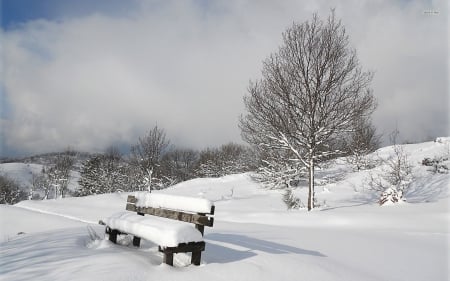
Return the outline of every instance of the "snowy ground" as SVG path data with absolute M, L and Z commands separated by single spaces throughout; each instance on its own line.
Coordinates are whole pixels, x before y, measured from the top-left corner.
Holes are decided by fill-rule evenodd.
M 200 267 L 189 266 L 189 257 L 184 254 L 175 255 L 175 268 L 162 264 L 162 256 L 157 250 L 157 246 L 145 241 L 140 249 L 129 246 L 130 238 L 123 237 L 120 246 L 103 239 L 91 239 L 90 228 L 103 238 L 104 229 L 97 221 L 115 212 L 124 210 L 127 193 L 42 201 L 25 201 L 13 206 L 0 205 L 0 280 L 279 280 L 383 280 L 387 281 L 406 280 L 449 280 L 449 223 L 449 174 L 433 174 L 419 164 L 423 158 L 445 153 L 446 144 L 431 142 L 406 146 L 417 179 L 406 196 L 409 203 L 380 207 L 373 200 L 373 193 L 363 189 L 368 171 L 353 173 L 346 163 L 338 161 L 318 173 L 319 179 L 339 175 L 337 182 L 329 181 L 317 187 L 317 197 L 324 207 L 309 213 L 303 210 L 288 211 L 281 199 L 281 192 L 262 189 L 260 185 L 253 182 L 247 174 L 233 175 L 217 179 L 195 179 L 175 186 L 160 193 L 205 197 L 214 201 L 216 206 L 215 226 L 205 230 L 206 249 Z M 378 156 L 389 155 L 392 148 L 385 148 L 378 151 Z M 299 189 L 296 194 L 304 197 L 306 189 Z

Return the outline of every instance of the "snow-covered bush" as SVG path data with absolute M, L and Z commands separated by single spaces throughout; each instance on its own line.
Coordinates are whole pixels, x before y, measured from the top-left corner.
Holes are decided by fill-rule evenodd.
M 377 191 L 381 193 L 378 201 L 381 206 L 389 202 L 394 203 L 404 201 L 404 195 L 413 180 L 412 167 L 408 160 L 408 156 L 401 145 L 394 145 L 393 147 L 394 153 L 386 160 L 384 160 L 384 167 L 379 175 L 369 174 L 369 189 Z
M 6 176 L 2 175 L 0 175 L 0 204 L 14 204 L 27 199 L 27 193 L 21 190 L 19 185 L 18 184 L 18 183 Z
M 398 189 L 394 187 L 389 187 L 384 191 L 383 191 L 378 202 L 380 205 L 384 205 L 388 203 L 397 203 L 403 201 L 404 201 L 403 195 L 403 191 L 402 189 Z
M 430 167 L 432 167 L 428 170 L 436 174 L 437 173 L 444 174 L 448 173 L 449 169 L 446 163 L 447 161 L 448 163 L 449 158 L 444 156 L 437 156 L 433 158 L 424 158 L 422 161 L 422 165 Z
M 450 137 L 439 137 L 437 138 L 436 138 L 435 142 L 437 143 L 446 144 L 450 144 Z
M 305 208 L 304 204 L 301 202 L 300 198 L 296 197 L 293 193 L 291 188 L 287 188 L 285 191 L 285 193 L 283 195 L 283 201 L 286 205 L 288 209 L 296 209 Z

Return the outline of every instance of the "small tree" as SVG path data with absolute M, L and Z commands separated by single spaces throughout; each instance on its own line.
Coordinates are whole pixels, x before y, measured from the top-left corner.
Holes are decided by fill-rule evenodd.
M 102 180 L 101 157 L 98 155 L 96 155 L 91 157 L 83 163 L 80 174 L 79 184 L 79 188 L 75 195 L 82 196 L 105 193 L 102 186 Z
M 55 198 L 59 196 L 63 199 L 68 191 L 68 187 L 71 177 L 71 172 L 73 167 L 75 163 L 75 158 L 74 160 L 75 152 L 68 150 L 57 156 L 55 166 L 54 164 L 55 180 L 55 186 L 58 186 L 59 191 Z
M 304 206 L 300 199 L 294 195 L 291 188 L 287 188 L 285 191 L 284 195 L 283 193 L 283 201 L 286 205 L 288 209 L 297 209 L 304 208 Z
M 50 193 L 52 189 L 51 183 L 51 179 L 48 172 L 47 171 L 51 168 L 47 166 L 43 166 L 42 169 L 41 175 L 42 175 L 41 181 L 42 181 L 40 186 L 42 191 L 43 191 L 44 195 L 42 196 L 42 200 L 46 200 L 49 199 Z
M 139 168 L 144 176 L 143 180 L 147 187 L 147 191 L 151 192 L 151 191 L 155 185 L 153 181 L 159 177 L 160 173 L 159 169 L 163 155 L 168 151 L 170 141 L 166 137 L 165 131 L 156 126 L 146 134 L 144 137 L 140 138 L 137 144 L 131 147 L 131 163 Z
M 45 174 L 41 173 L 36 173 L 32 172 L 32 186 L 29 193 L 28 200 L 37 199 L 39 199 L 39 195 L 34 193 L 35 192 L 39 190 L 44 191 L 45 191 L 45 187 L 47 184 Z
M 248 96 L 243 99 L 248 113 L 241 117 L 240 124 L 243 138 L 251 144 L 271 150 L 290 150 L 295 157 L 284 160 L 302 164 L 308 169 L 309 190 L 308 201 L 308 211 L 314 207 L 314 173 L 316 165 L 325 159 L 342 152 L 334 149 L 329 145 L 336 139 L 342 137 L 347 133 L 355 130 L 354 125 L 356 119 L 369 116 L 375 108 L 374 98 L 369 87 L 372 77 L 371 72 L 364 72 L 359 63 L 355 50 L 349 46 L 349 39 L 341 22 L 335 19 L 334 10 L 327 20 L 322 22 L 315 13 L 312 20 L 299 24 L 295 23 L 283 33 L 283 45 L 263 62 L 262 80 L 250 83 Z
M 386 188 L 381 195 L 379 201 L 380 205 L 384 205 L 385 203 L 389 201 L 393 203 L 399 202 L 404 200 L 404 195 L 413 180 L 412 171 L 412 167 L 408 160 L 408 156 L 401 145 L 396 144 L 394 147 L 394 153 L 392 157 L 387 161 L 387 169 L 382 176 L 387 184 Z
M 377 177 L 372 175 L 369 182 L 369 189 L 380 192 L 379 203 L 381 205 L 388 203 L 395 203 L 404 201 L 404 195 L 408 189 L 413 180 L 412 167 L 408 159 L 408 155 L 404 150 L 402 145 L 397 144 L 398 130 L 392 133 L 390 137 L 393 144 L 393 154 L 386 160 L 384 160 L 385 167 L 382 171 L 381 175 Z

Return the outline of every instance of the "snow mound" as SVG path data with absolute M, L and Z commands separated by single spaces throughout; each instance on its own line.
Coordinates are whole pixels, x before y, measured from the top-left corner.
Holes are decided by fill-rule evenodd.
M 450 144 L 450 137 L 440 137 L 436 138 L 435 142 L 443 144 Z

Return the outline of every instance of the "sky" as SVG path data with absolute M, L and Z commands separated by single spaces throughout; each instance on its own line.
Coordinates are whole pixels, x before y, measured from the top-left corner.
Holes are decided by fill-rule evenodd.
M 238 125 L 239 115 L 246 113 L 243 101 L 250 81 L 261 78 L 262 61 L 281 46 L 281 33 L 294 22 L 300 23 L 310 19 L 315 11 L 324 19 L 334 7 L 337 17 L 342 20 L 352 45 L 356 50 L 362 67 L 375 73 L 371 87 L 379 105 L 372 119 L 379 133 L 386 136 L 398 128 L 402 142 L 422 141 L 449 135 L 449 101 L 448 70 L 449 58 L 448 3 L 444 0 L 431 1 L 347 0 L 324 1 L 189 0 L 181 1 L 133 0 L 129 1 L 109 0 L 2 0 L 0 38 L 0 156 L 20 156 L 62 150 L 69 148 L 97 153 L 112 145 L 126 147 L 134 143 L 156 125 L 165 130 L 173 145 L 199 149 L 231 142 L 242 142 Z

